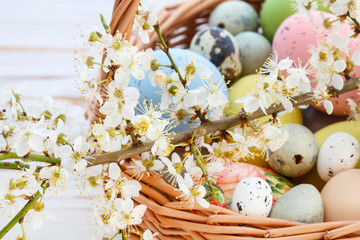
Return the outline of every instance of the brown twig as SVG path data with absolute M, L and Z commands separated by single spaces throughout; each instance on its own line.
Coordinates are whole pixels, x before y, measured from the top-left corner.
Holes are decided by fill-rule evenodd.
M 197 128 L 191 129 L 177 134 L 172 137 L 171 144 L 178 144 L 184 142 L 192 137 L 195 132 L 196 137 L 204 136 L 204 135 L 219 131 L 222 131 L 238 125 L 245 121 L 251 121 L 266 116 L 262 110 L 259 109 L 247 117 L 246 112 L 242 111 L 239 114 L 215 121 L 209 121 L 202 124 Z M 89 166 L 113 162 L 123 160 L 150 150 L 154 143 L 154 141 L 147 141 L 142 143 L 142 147 L 131 146 L 115 152 L 90 156 Z M 357 89 L 360 78 L 351 78 L 345 82 L 342 90 L 337 90 L 333 88 L 329 88 L 329 91 L 338 95 Z M 293 107 L 304 105 L 308 105 L 314 102 L 313 97 L 313 93 L 309 92 L 304 94 L 293 97 Z M 269 115 L 280 112 L 285 110 L 281 104 L 274 104 L 267 109 L 267 114 Z

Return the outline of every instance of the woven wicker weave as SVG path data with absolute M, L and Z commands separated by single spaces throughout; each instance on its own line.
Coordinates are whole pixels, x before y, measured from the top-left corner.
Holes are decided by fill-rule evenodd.
M 142 224 L 138 225 L 140 233 L 148 229 L 158 233 L 158 237 L 162 239 L 231 240 L 254 239 L 291 239 L 295 240 L 316 239 L 360 239 L 360 221 L 348 221 L 306 224 L 271 218 L 254 217 L 244 216 L 226 209 L 212 205 L 206 210 L 197 204 L 189 211 L 189 205 L 182 203 L 179 197 L 181 193 L 155 173 L 150 176 L 145 176 L 139 181 L 142 185 L 141 196 L 133 198 L 136 204 L 145 204 L 148 208 L 143 218 Z M 162 34 L 167 41 L 169 47 L 176 47 L 187 48 L 193 36 L 208 19 L 210 12 L 219 4 L 226 0 L 189 0 L 162 9 L 158 15 L 158 19 Z M 130 39 L 135 15 L 140 0 L 116 0 L 110 25 L 113 33 L 117 30 L 123 33 L 127 33 L 126 38 Z M 94 97 L 87 111 L 87 117 L 92 121 L 96 121 L 101 115 L 98 110 L 99 106 Z M 149 47 L 154 47 L 158 40 L 155 31 L 150 36 L 150 43 L 146 45 L 142 44 L 136 37 L 132 37 L 131 42 L 137 45 L 142 49 Z M 132 173 L 122 165 L 123 175 L 131 180 Z M 259 11 L 262 0 L 249 0 Z M 99 79 L 107 78 L 106 73 L 99 71 Z M 138 235 L 132 235 L 130 239 L 139 239 Z

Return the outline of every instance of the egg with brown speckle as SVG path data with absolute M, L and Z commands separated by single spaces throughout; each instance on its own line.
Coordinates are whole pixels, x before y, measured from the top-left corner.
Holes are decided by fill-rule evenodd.
M 249 177 L 240 181 L 234 190 L 231 207 L 232 210 L 246 216 L 251 216 L 266 217 L 269 215 L 272 205 L 272 200 L 273 196 L 271 188 L 267 182 L 261 178 L 257 177 Z
M 289 135 L 289 139 L 285 142 L 281 148 L 274 152 L 271 152 L 270 154 L 268 163 L 272 169 L 284 176 L 291 177 L 298 177 L 303 175 L 310 171 L 314 167 L 316 163 L 318 152 L 318 144 L 316 139 L 313 133 L 309 129 L 304 126 L 299 124 L 290 123 L 283 126 L 288 131 Z
M 318 173 L 322 180 L 327 181 L 334 176 L 340 172 L 348 169 L 355 168 L 360 156 L 360 148 L 359 143 L 355 137 L 348 133 L 342 132 L 338 132 L 329 136 L 325 141 L 320 149 L 318 157 L 317 166 Z

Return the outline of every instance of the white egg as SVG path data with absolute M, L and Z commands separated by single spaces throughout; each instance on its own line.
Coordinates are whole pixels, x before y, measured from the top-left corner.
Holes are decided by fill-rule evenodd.
M 256 177 L 248 177 L 239 182 L 234 190 L 231 207 L 232 210 L 239 213 L 243 215 L 250 216 L 266 217 L 269 215 L 271 208 L 273 195 L 270 187 L 268 183 L 264 180 L 260 178 Z
M 343 132 L 338 132 L 329 136 L 325 141 L 320 149 L 318 156 L 317 165 L 317 170 L 322 180 L 327 181 L 338 173 L 344 170 L 349 169 L 355 168 L 360 156 L 360 148 L 359 143 L 355 137 L 350 134 Z

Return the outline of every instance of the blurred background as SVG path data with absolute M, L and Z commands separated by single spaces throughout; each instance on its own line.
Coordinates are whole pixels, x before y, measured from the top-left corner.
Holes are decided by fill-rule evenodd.
M 86 104 L 80 98 L 80 93 L 75 87 L 75 81 L 77 77 L 75 70 L 75 59 L 74 47 L 76 43 L 74 38 L 78 37 L 80 32 L 89 31 L 95 25 L 102 29 L 99 16 L 101 12 L 109 23 L 114 0 L 14 0 L 10 1 L 0 0 L 0 86 L 5 84 L 21 91 L 24 100 L 28 102 L 41 100 L 44 95 L 49 95 L 57 99 L 65 99 L 79 105 L 85 110 Z M 47 193 L 45 198 L 47 203 L 46 207 L 55 214 L 57 221 L 46 221 L 40 230 L 35 231 L 28 225 L 24 225 L 28 237 L 32 240 L 75 240 L 90 239 L 93 234 L 94 225 L 92 219 L 91 204 L 85 195 L 80 194 L 75 181 L 71 180 L 66 192 L 52 193 Z M 155 11 L 166 5 L 180 0 L 167 0 L 152 2 L 148 0 L 142 0 L 144 5 L 152 5 Z M 21 233 L 20 226 L 16 226 L 5 236 L 4 240 L 11 240 Z M 9 219 L 4 219 L 0 217 L 0 230 L 8 223 Z M 0 174 L 14 175 L 14 172 L 0 171 Z

